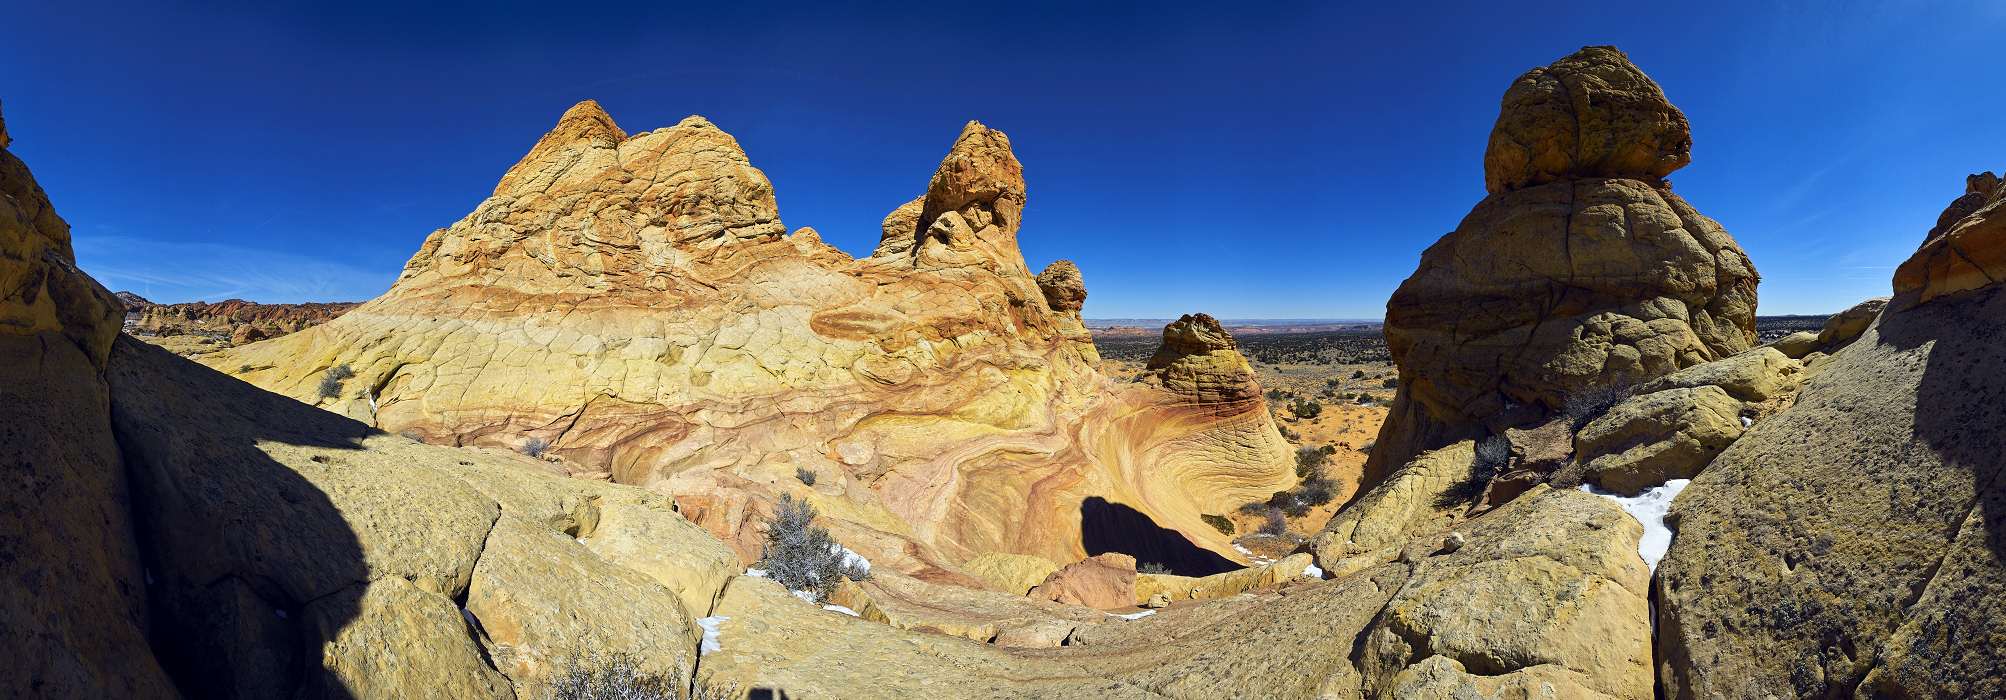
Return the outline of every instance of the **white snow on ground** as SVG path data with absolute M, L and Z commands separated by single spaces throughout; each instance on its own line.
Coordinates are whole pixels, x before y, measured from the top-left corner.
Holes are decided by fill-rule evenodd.
M 1665 524 L 1665 517 L 1676 496 L 1690 483 L 1690 479 L 1673 479 L 1660 486 L 1650 488 L 1633 497 L 1623 496 L 1598 489 L 1586 484 L 1579 487 L 1582 491 L 1614 500 L 1645 528 L 1638 547 L 1640 556 L 1653 572 L 1669 548 L 1673 533 Z
M 749 568 L 745 570 L 745 575 L 755 577 L 759 577 L 763 578 L 768 576 L 768 572 L 765 569 Z
M 1138 612 L 1129 614 L 1115 615 L 1113 616 L 1126 620 L 1135 620 L 1155 614 L 1156 610 L 1145 610 Z
M 838 605 L 829 604 L 822 607 L 826 610 L 840 613 L 854 617 L 860 617 L 859 613 L 849 608 Z
M 1273 559 L 1258 555 L 1235 541 L 1232 545 L 1235 550 L 1249 558 L 1249 562 L 1257 566 L 1272 563 Z
M 1324 573 L 1321 568 L 1313 564 L 1306 566 L 1303 572 L 1303 576 L 1319 579 L 1324 578 Z
M 721 623 L 731 618 L 725 616 L 702 617 L 696 621 L 703 631 L 701 639 L 699 652 L 700 656 L 721 650 L 720 629 Z
M 816 594 L 810 591 L 802 590 L 790 591 L 794 596 L 811 604 L 817 604 Z
M 1745 428 L 1751 427 L 1754 421 L 1752 417 L 1748 416 L 1741 416 L 1740 419 L 1741 425 Z
M 847 548 L 840 545 L 835 545 L 842 555 L 845 565 L 858 567 L 866 574 L 870 571 L 871 565 L 868 559 Z

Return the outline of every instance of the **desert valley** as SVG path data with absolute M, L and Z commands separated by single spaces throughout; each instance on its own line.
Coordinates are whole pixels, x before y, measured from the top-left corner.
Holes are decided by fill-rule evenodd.
M 295 304 L 157 302 L 107 288 L 78 266 L 62 191 L 43 191 L 24 160 L 0 153 L 0 441 L 8 482 L 0 547 L 0 638 L 16 657 L 0 674 L 0 694 L 23 697 L 376 698 L 1953 698 L 2006 696 L 2006 235 L 2006 189 L 1994 174 L 1942 173 L 1942 215 L 1913 223 L 1914 254 L 1895 265 L 1885 295 L 1822 316 L 1758 317 L 1759 268 L 1726 227 L 1674 192 L 1669 177 L 1693 160 L 1693 126 L 1669 97 L 1707 87 L 1656 82 L 1614 46 L 1588 46 L 1505 83 L 1481 166 L 1484 194 L 1453 231 L 1411 246 L 1417 263 L 1374 319 L 1241 322 L 1186 308 L 1178 319 L 1095 321 L 1087 316 L 1097 270 L 1065 260 L 1032 270 L 1019 241 L 1044 234 L 1028 203 L 1038 179 L 1000 124 L 940 124 L 940 164 L 886 210 L 876 248 L 854 256 L 780 214 L 774 185 L 727 129 L 700 116 L 634 132 L 592 100 L 570 105 L 463 217 L 429 233 L 382 296 Z M 0 124 L 0 149 L 38 137 Z

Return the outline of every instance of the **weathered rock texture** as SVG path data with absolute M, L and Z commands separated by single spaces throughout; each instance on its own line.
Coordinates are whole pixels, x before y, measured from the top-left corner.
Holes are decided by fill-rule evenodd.
M 1756 425 L 1715 459 L 1680 496 L 1671 512 L 1677 535 L 1655 581 L 1659 626 L 1656 655 L 1664 698 L 1875 697 L 1950 698 L 2006 696 L 2006 641 L 1997 622 L 2006 618 L 2006 459 L 2006 357 L 1997 340 L 2006 329 L 2006 285 L 1984 281 L 1982 265 L 1951 260 L 1985 261 L 1983 251 L 2006 249 L 2006 209 L 1996 201 L 1968 212 L 1930 240 L 1896 273 L 1894 299 L 1862 335 L 1820 365 L 1792 407 Z
M 1289 486 L 1289 450 L 1259 401 L 1191 406 L 1186 396 L 1103 378 L 1078 310 L 1086 289 L 1071 265 L 1058 262 L 1034 278 L 1016 247 L 1026 196 L 1022 170 L 1004 134 L 971 121 L 956 139 L 923 194 L 887 216 L 882 243 L 870 257 L 854 260 L 807 229 L 786 233 L 770 185 L 732 137 L 700 117 L 629 137 L 593 102 L 574 106 L 468 217 L 429 236 L 389 292 L 330 322 L 285 337 L 201 357 L 252 382 L 380 427 L 436 443 L 514 447 L 540 439 L 572 470 L 675 495 L 690 515 L 750 560 L 758 556 L 758 524 L 780 492 L 806 497 L 828 517 L 839 539 L 880 565 L 926 577 L 988 552 L 1031 554 L 1060 562 L 1082 558 L 1080 504 L 1091 495 L 1130 505 L 1202 547 L 1236 558 L 1226 538 L 1199 519 Z M 318 391 L 324 372 L 344 363 L 357 373 L 330 399 Z M 794 479 L 796 467 L 820 475 L 812 488 Z
M 2006 206 L 2006 187 L 2001 187 L 1997 177 L 1988 172 L 1968 178 L 1968 193 L 1952 203 L 1917 253 L 1897 268 L 1893 284 L 1897 303 L 1911 305 L 1954 294 L 1986 288 L 2006 279 L 2006 216 L 2000 213 Z
M 1255 401 L 1260 398 L 1260 388 L 1252 367 L 1238 351 L 1234 339 L 1212 316 L 1200 313 L 1184 315 L 1164 328 L 1162 346 L 1146 364 L 1139 380 L 1161 387 L 1194 404 L 1229 404 Z
M 1690 138 L 1685 119 L 1622 53 L 1610 47 L 1590 47 L 1520 78 L 1506 94 L 1485 160 L 1490 193 L 1452 232 L 1424 251 L 1419 267 L 1389 300 L 1385 332 L 1400 378 L 1400 391 L 1366 467 L 1365 484 L 1374 483 L 1418 452 L 1532 422 L 1561 408 L 1570 393 L 1600 385 L 1636 383 L 1741 351 L 1753 345 L 1757 274 L 1729 234 L 1673 193 L 1662 177 L 1687 163 Z
M 4 125 L 0 125 L 0 474 L 8 484 L 0 498 L 0 648 L 10 649 L 10 660 L 0 667 L 0 695 L 19 697 L 170 697 L 173 689 L 148 648 L 148 594 L 128 506 L 130 501 L 124 466 L 109 423 L 108 388 L 102 375 L 123 314 L 120 302 L 75 266 L 68 228 L 22 161 L 8 151 Z
M 1103 609 L 1128 607 L 1136 604 L 1136 561 L 1134 557 L 1118 553 L 1106 553 L 1082 560 L 1061 568 L 1050 575 L 1026 595 L 1036 599 Z

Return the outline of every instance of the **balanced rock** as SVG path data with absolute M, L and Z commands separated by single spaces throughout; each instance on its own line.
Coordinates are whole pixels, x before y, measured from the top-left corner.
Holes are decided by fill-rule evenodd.
M 1070 313 L 1077 317 L 1083 306 L 1087 293 L 1080 271 L 1071 260 L 1057 260 L 1047 266 L 1037 277 L 1037 283 L 1044 295 L 1048 305 L 1055 312 Z
M 2006 617 L 2006 567 L 1999 556 L 2006 496 L 2006 362 L 1997 338 L 2006 333 L 2006 285 L 1984 281 L 1985 251 L 2006 250 L 2006 208 L 1993 201 L 1931 238 L 1896 274 L 1894 299 L 1856 340 L 1817 364 L 1817 374 L 1788 409 L 1763 421 L 1715 458 L 1671 506 L 1678 532 L 1656 575 L 1658 673 L 1663 697 L 2006 697 L 2006 650 L 1997 621 Z
M 1753 345 L 1757 274 L 1728 232 L 1671 192 L 1663 176 L 1686 163 L 1690 143 L 1684 119 L 1656 86 L 1614 48 L 1591 47 L 1522 77 L 1506 95 L 1486 160 L 1491 193 L 1457 227 L 1425 251 L 1418 267 L 1389 300 L 1384 333 L 1401 378 L 1395 403 L 1367 464 L 1364 482 L 1370 485 L 1420 451 L 1538 421 L 1560 409 L 1570 393 L 1615 384 L 1632 384 L 1739 352 Z

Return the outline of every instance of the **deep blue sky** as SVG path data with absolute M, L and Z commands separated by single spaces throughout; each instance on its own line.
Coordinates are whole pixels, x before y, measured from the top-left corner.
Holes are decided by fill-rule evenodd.
M 1908 255 L 1969 172 L 2006 167 L 2006 93 L 1998 82 L 2006 2 L 1968 2 L 1729 2 L 1683 9 L 1663 3 L 1284 4 L 1038 3 L 816 3 L 799 7 L 720 3 L 669 11 L 600 3 L 508 11 L 477 3 L 414 10 L 349 3 L 325 7 L 14 4 L 0 30 L 0 97 L 15 144 L 73 228 L 81 264 L 106 284 L 167 301 L 237 297 L 276 302 L 370 298 L 385 289 L 426 234 L 465 215 L 572 102 L 594 97 L 629 131 L 654 129 L 699 112 L 736 136 L 776 186 L 782 218 L 858 255 L 872 248 L 884 213 L 917 194 L 965 119 L 979 119 L 1010 134 L 1032 188 L 1021 245 L 1034 270 L 1059 257 L 1076 259 L 1087 278 L 1089 317 L 1163 317 L 1196 310 L 1228 317 L 1375 317 L 1423 250 L 1483 196 L 1481 157 L 1500 96 L 1515 75 L 1589 44 L 1616 43 L 1661 84 L 1695 125 L 1695 163 L 1673 176 L 1678 191 L 1737 236 L 1761 270 L 1763 313 L 1829 312 L 1887 291 L 1892 267 Z

